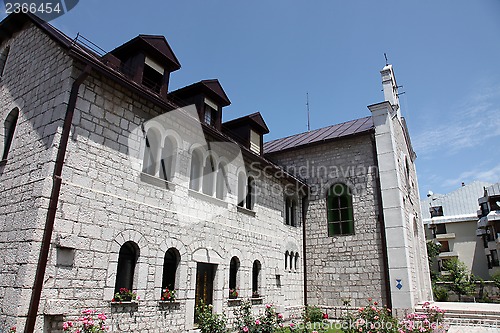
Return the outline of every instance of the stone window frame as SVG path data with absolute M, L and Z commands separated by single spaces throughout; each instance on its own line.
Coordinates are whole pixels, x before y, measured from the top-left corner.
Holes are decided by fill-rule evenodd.
M 144 138 L 144 153 L 142 163 L 142 174 L 157 178 L 170 183 L 173 181 L 176 175 L 177 165 L 177 158 L 180 140 L 178 134 L 171 130 L 164 130 L 162 126 L 156 122 L 151 122 L 146 125 L 148 128 L 143 128 Z M 144 179 L 148 179 L 146 176 Z
M 329 186 L 326 195 L 326 201 L 327 231 L 328 237 L 346 236 L 355 234 L 354 211 L 353 194 L 350 186 L 343 182 L 335 182 Z M 336 207 L 330 207 L 335 203 L 330 201 L 332 189 L 336 188 L 337 186 L 341 186 L 342 190 L 338 195 L 336 190 L 333 194 L 332 199 L 337 201 Z M 335 226 L 338 225 L 339 231 L 335 233 Z M 335 218 L 335 212 L 338 212 L 338 218 Z M 343 219 L 343 214 L 347 214 L 347 218 Z M 332 225 L 332 233 L 330 230 Z
M 232 256 L 230 261 L 229 268 L 229 290 L 234 289 L 239 293 L 240 287 L 240 274 L 241 262 L 237 255 L 233 256 Z
M 252 298 L 257 298 L 262 297 L 262 264 L 260 260 L 256 259 L 253 261 L 252 268 Z
M 170 290 L 178 290 L 178 271 L 180 264 L 181 260 L 181 256 L 179 250 L 174 247 L 170 247 L 165 253 L 163 262 L 162 283 L 161 294 L 167 288 Z
M 285 209 L 284 207 L 285 212 L 284 217 L 285 221 L 285 225 L 291 226 L 294 227 L 298 227 L 298 221 L 297 217 L 298 209 L 297 210 L 298 204 L 298 200 L 296 196 L 294 195 L 285 195 Z
M 126 288 L 133 291 L 136 284 L 138 271 L 137 268 L 138 261 L 140 254 L 140 249 L 138 245 L 133 241 L 125 241 L 120 248 L 117 265 L 114 292 L 115 293 L 119 292 L 120 288 Z M 125 273 L 120 271 L 126 271 L 130 271 L 124 276 Z M 126 253 L 127 250 L 130 253 Z
M 4 76 L 6 65 L 9 56 L 10 50 L 10 45 L 7 45 L 2 51 L 0 55 L 0 78 Z
M 5 163 L 7 161 L 9 152 L 10 152 L 15 135 L 15 131 L 17 127 L 19 118 L 19 108 L 15 106 L 10 112 L 5 119 L 4 123 L 2 136 L 3 146 L 3 151 L 1 161 Z

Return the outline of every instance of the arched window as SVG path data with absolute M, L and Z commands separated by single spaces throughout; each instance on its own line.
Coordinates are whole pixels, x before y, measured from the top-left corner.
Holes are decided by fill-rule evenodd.
M 296 271 L 298 269 L 299 255 L 298 253 L 295 253 L 295 263 L 294 266 Z
M 208 156 L 206 161 L 205 163 L 203 175 L 203 193 L 210 196 L 213 196 L 214 192 L 214 181 L 215 171 L 213 159 L 211 156 Z
M 246 208 L 250 210 L 253 210 L 255 202 L 255 181 L 252 177 L 248 177 L 247 180 L 247 185 L 246 204 Z
M 297 225 L 296 220 L 296 210 L 297 204 L 295 199 L 291 197 L 286 197 L 285 202 L 285 221 L 286 225 L 295 226 Z
M 237 291 L 239 286 L 239 282 L 238 277 L 239 279 L 238 273 L 240 265 L 240 263 L 239 259 L 235 256 L 234 258 L 233 256 L 230 262 L 229 279 L 229 289 L 232 290 Z
M 7 160 L 10 149 L 14 135 L 17 124 L 19 114 L 19 110 L 18 108 L 14 108 L 9 114 L 6 119 L 4 123 L 4 148 L 2 156 L 2 160 Z
M 158 130 L 154 128 L 149 128 L 146 134 L 146 144 L 144 157 L 143 164 L 143 172 L 152 176 L 156 176 L 158 171 L 158 156 L 160 152 L 160 140 L 161 136 Z
M 162 150 L 160 162 L 160 168 L 159 172 L 160 178 L 165 179 L 163 180 L 171 181 L 174 175 L 175 171 L 175 167 L 174 163 L 175 161 L 175 157 L 177 154 L 175 141 L 171 138 L 167 137 L 164 142 L 164 146 Z
M 124 243 L 120 249 L 119 255 L 115 287 L 115 293 L 119 292 L 121 288 L 126 288 L 133 291 L 135 269 L 137 261 L 139 254 L 139 247 L 133 242 L 129 241 Z
M 345 184 L 338 183 L 331 186 L 327 194 L 327 210 L 328 232 L 328 236 L 343 235 L 354 234 L 354 225 L 353 214 L 352 197 L 350 190 Z
M 253 263 L 252 274 L 252 297 L 260 297 L 261 295 L 260 289 L 261 269 L 261 264 L 259 260 L 255 260 Z
M 242 172 L 241 171 L 238 175 L 238 206 L 243 207 L 245 203 L 245 202 L 247 187 L 245 174 Z
M 0 77 L 2 77 L 3 76 L 5 67 L 9 53 L 10 49 L 10 46 L 7 46 L 2 52 L 0 55 Z
M 285 270 L 287 270 L 288 266 L 288 260 L 289 254 L 288 249 L 285 253 L 285 260 L 284 265 L 285 263 L 284 267 L 285 265 Z
M 290 251 L 289 262 L 289 269 L 292 270 L 293 268 L 294 254 L 293 250 L 291 253 Z
M 219 199 L 224 200 L 226 196 L 227 192 L 227 187 L 226 182 L 227 184 L 226 169 L 227 169 L 225 164 L 221 162 L 219 165 L 217 173 L 216 188 L 216 197 Z
M 190 177 L 190 189 L 198 191 L 200 190 L 202 173 L 203 160 L 202 159 L 202 153 L 198 150 L 194 150 L 192 154 L 191 168 Z
M 166 251 L 164 258 L 163 268 L 162 285 L 162 294 L 167 287 L 170 290 L 174 290 L 176 287 L 176 282 L 177 270 L 179 265 L 180 259 L 180 255 L 177 249 L 171 248 Z

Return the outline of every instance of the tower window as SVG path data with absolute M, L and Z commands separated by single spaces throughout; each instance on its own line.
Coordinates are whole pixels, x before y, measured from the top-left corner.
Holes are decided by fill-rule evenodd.
M 327 196 L 327 210 L 328 232 L 328 236 L 345 235 L 354 234 L 354 226 L 353 213 L 352 196 L 350 193 L 349 188 L 344 184 L 337 183 L 330 187 Z
M 153 60 L 147 57 L 146 58 L 144 68 L 142 83 L 145 87 L 150 89 L 158 93 L 159 93 L 162 85 L 164 73 L 164 68 Z

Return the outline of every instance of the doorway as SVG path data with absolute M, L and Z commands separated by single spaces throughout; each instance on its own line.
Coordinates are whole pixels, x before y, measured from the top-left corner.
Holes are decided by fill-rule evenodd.
M 216 265 L 204 263 L 197 263 L 196 283 L 195 300 L 195 307 L 197 307 L 201 304 L 209 305 L 213 304 L 213 287 L 216 268 Z

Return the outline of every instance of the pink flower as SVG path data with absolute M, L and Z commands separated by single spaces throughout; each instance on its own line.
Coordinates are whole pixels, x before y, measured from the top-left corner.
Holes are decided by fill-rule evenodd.
M 279 319 L 282 319 L 283 317 L 284 316 L 280 313 L 277 314 L 277 315 Z
M 272 306 L 273 305 L 269 304 L 264 305 L 267 307 L 265 308 L 269 308 L 268 309 L 272 307 Z
M 295 325 L 294 323 L 290 323 L 289 325 L 292 329 Z
M 262 324 L 261 323 L 259 319 L 257 319 L 256 321 L 255 319 L 255 324 L 258 325 Z
M 245 332 L 248 332 L 249 330 L 247 326 L 245 326 L 241 329 Z
M 102 320 L 106 320 L 107 318 L 107 316 L 103 313 L 99 314 L 98 315 L 98 319 Z

